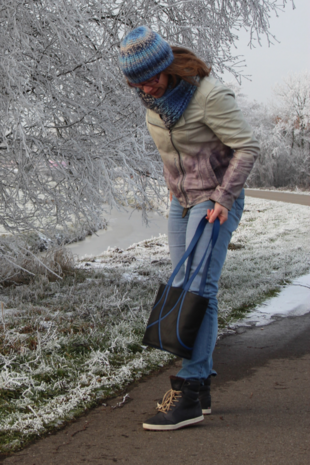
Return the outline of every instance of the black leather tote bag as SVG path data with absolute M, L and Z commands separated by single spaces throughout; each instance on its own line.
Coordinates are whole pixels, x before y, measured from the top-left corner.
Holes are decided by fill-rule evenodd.
M 208 304 L 208 299 L 203 296 L 204 289 L 213 249 L 218 236 L 220 226 L 218 218 L 214 223 L 210 240 L 198 266 L 191 276 L 189 276 L 194 255 L 197 244 L 208 221 L 204 216 L 200 222 L 191 243 L 173 272 L 167 284 L 165 285 L 160 285 L 149 319 L 142 343 L 166 351 L 186 359 L 190 359 L 196 337 L 206 311 Z M 190 287 L 203 264 L 208 255 L 203 271 L 198 294 L 189 291 Z M 181 287 L 172 287 L 174 279 L 187 259 L 187 263 L 184 282 Z

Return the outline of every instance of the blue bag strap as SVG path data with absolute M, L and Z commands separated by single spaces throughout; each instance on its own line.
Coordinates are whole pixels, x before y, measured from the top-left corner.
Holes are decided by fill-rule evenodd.
M 208 272 L 211 260 L 214 247 L 219 235 L 220 225 L 219 219 L 217 218 L 214 223 L 211 240 L 211 250 L 203 271 L 199 290 L 199 295 L 203 295 Z
M 199 295 L 203 295 L 204 290 L 206 283 L 208 273 L 212 256 L 213 250 L 219 234 L 220 230 L 220 222 L 218 218 L 217 217 L 213 225 L 213 228 L 211 240 L 211 248 L 210 253 L 203 270 L 199 289 Z
M 198 225 L 194 236 L 189 246 L 180 260 L 167 283 L 166 287 L 171 287 L 174 280 L 179 271 L 186 260 L 191 254 L 194 251 L 197 244 L 201 236 L 208 221 L 205 217 L 203 217 Z
M 192 266 L 193 258 L 195 254 L 196 248 L 198 244 L 199 240 L 198 240 L 195 245 L 192 251 L 187 260 L 186 270 L 184 280 L 182 285 L 182 289 L 185 286 L 189 278 L 190 272 Z
M 199 295 L 203 295 L 206 280 L 211 260 L 212 251 L 217 240 L 219 232 L 220 227 L 220 223 L 217 217 L 214 223 L 212 231 L 211 237 L 204 253 L 200 262 L 191 277 L 186 283 L 185 279 L 182 287 L 186 292 L 189 290 L 201 267 L 207 255 L 210 245 L 211 249 L 209 255 L 209 256 L 204 267 L 200 284 L 199 291 Z M 189 273 L 190 268 L 186 271 L 186 275 L 190 274 Z M 192 256 L 191 259 L 192 262 Z

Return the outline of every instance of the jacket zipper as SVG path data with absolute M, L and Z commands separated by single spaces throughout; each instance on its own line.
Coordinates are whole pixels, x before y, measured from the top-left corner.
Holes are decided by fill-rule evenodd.
M 188 200 L 187 195 L 184 189 L 182 184 L 185 176 L 185 171 L 182 165 L 181 158 L 181 156 L 174 143 L 173 144 L 172 136 L 172 132 L 170 128 L 169 130 L 168 130 L 171 143 L 178 156 L 179 161 L 179 165 L 182 173 L 182 177 L 183 177 L 180 184 L 180 188 L 181 192 L 185 199 L 186 203 L 187 204 L 188 204 Z M 148 124 L 159 127 L 163 129 L 162 126 L 156 124 L 149 121 L 148 120 Z
M 178 154 L 179 164 L 182 174 L 182 179 L 180 185 L 180 189 L 185 199 L 186 203 L 187 204 L 188 204 L 188 200 L 187 195 L 183 187 L 183 182 L 185 175 L 185 171 L 183 165 L 182 166 L 181 156 L 174 143 L 172 139 L 172 132 L 169 128 L 169 134 L 171 143 L 173 147 L 177 153 Z

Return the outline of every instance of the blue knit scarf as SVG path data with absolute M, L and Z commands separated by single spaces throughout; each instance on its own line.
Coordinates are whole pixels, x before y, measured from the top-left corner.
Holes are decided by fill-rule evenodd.
M 150 95 L 145 93 L 140 89 L 136 89 L 138 95 L 145 106 L 160 115 L 167 129 L 171 129 L 177 122 L 183 114 L 197 89 L 197 86 L 189 83 L 183 80 L 181 80 L 174 88 L 168 87 L 168 88 L 163 96 L 159 98 L 155 98 Z

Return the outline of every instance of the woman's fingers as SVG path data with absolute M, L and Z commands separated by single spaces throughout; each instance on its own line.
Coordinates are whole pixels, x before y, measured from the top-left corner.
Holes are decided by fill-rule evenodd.
M 213 210 L 207 209 L 207 214 L 206 219 L 210 220 L 212 213 L 213 215 L 214 210 L 212 209 Z
M 213 223 L 217 217 L 219 219 L 221 226 L 228 218 L 228 209 L 217 203 L 215 203 L 214 209 L 210 210 L 208 208 L 207 212 L 207 216 L 206 218 L 208 219 L 209 223 Z

